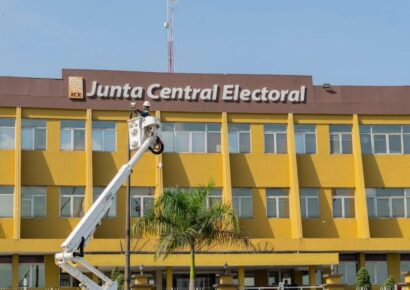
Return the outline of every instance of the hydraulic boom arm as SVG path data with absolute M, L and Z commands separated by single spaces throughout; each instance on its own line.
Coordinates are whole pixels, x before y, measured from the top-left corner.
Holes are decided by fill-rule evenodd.
M 84 248 L 92 238 L 97 227 L 109 209 L 116 195 L 118 190 L 132 172 L 133 168 L 146 151 L 150 150 L 155 154 L 161 154 L 163 147 L 162 143 L 157 135 L 157 131 L 159 124 L 153 117 L 146 117 L 152 119 L 144 128 L 141 120 L 135 122 L 139 127 L 136 132 L 140 133 L 143 132 L 143 135 L 139 135 L 139 142 L 144 141 L 136 152 L 129 162 L 121 167 L 119 171 L 78 224 L 70 235 L 61 245 L 63 252 L 55 254 L 56 264 L 71 275 L 81 282 L 81 286 L 86 289 L 98 290 L 103 289 L 117 290 L 117 283 L 111 280 L 84 259 Z M 104 281 L 103 287 L 97 284 L 75 267 L 75 264 L 81 265 Z

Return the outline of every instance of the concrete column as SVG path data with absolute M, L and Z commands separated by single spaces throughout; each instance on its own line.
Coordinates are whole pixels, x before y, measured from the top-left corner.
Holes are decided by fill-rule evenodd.
M 230 162 L 229 149 L 228 126 L 228 122 L 227 113 L 223 111 L 222 115 L 221 136 L 221 151 L 222 155 L 223 177 L 223 201 L 227 203 L 232 203 L 232 190 L 231 177 Z
M 46 255 L 44 256 L 45 276 L 45 287 L 48 288 L 55 288 L 59 287 L 59 278 L 60 268 L 55 264 L 54 255 Z
M 301 216 L 300 197 L 298 175 L 297 161 L 295 141 L 294 124 L 293 113 L 288 114 L 287 135 L 287 146 L 289 162 L 289 181 L 290 185 L 289 192 L 289 215 L 291 222 L 291 236 L 295 239 L 299 239 L 303 237 L 302 225 Z
M 171 290 L 173 287 L 173 271 L 172 267 L 166 267 L 166 290 Z
M 93 158 L 92 143 L 92 110 L 88 108 L 86 113 L 85 132 L 85 143 L 86 165 L 86 186 L 85 193 L 84 210 L 85 212 L 92 206 L 93 202 Z
M 311 286 L 315 286 L 317 284 L 316 277 L 316 266 L 309 266 L 308 270 L 309 272 L 309 281 Z
M 162 290 L 162 270 L 160 269 L 155 271 L 155 282 L 156 290 Z
M 358 114 L 353 115 L 352 138 L 353 152 L 354 162 L 355 184 L 355 212 L 357 224 L 357 237 L 361 239 L 366 239 L 370 238 L 369 224 L 368 215 L 368 211 L 366 199 L 365 184 L 364 173 L 360 140 L 360 136 Z
M 401 276 L 400 273 L 400 254 L 396 253 L 389 253 L 391 254 L 387 254 L 387 260 L 388 272 L 388 276 L 393 276 L 395 280 L 396 281 L 400 281 Z
M 239 290 L 243 290 L 245 286 L 245 268 L 243 266 L 239 266 L 241 267 L 238 267 L 238 282 Z
M 12 288 L 14 289 L 18 289 L 19 277 L 19 256 L 17 255 L 13 255 L 12 258 L 12 277 L 13 275 L 12 284 Z
M 14 175 L 15 179 L 14 184 L 13 214 L 13 239 L 20 239 L 21 237 L 21 186 L 21 139 L 22 133 L 21 135 L 22 115 L 22 111 L 20 107 L 16 107 L 15 128 L 15 164 Z

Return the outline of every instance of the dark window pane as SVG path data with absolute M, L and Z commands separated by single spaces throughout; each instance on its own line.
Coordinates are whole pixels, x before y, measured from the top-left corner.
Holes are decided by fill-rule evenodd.
M 388 136 L 389 142 L 389 153 L 400 153 L 402 152 L 401 143 L 401 136 L 399 135 L 390 135 Z
M 313 134 L 308 134 L 305 136 L 306 140 L 306 153 L 309 154 L 315 154 L 316 152 L 316 136 Z
M 362 154 L 370 154 L 372 153 L 372 149 L 371 144 L 370 134 L 360 134 L 361 144 Z
M 373 136 L 374 140 L 374 153 L 387 153 L 386 135 L 375 135 Z
M 277 136 L 277 153 L 283 153 L 281 154 L 287 153 L 287 140 L 286 133 L 279 133 L 275 136 Z
M 352 141 L 351 134 L 343 134 L 342 137 L 342 148 L 343 154 L 351 154 L 352 152 Z

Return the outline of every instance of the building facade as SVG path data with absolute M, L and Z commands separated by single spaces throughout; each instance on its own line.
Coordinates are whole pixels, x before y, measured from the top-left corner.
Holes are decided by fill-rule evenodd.
M 329 273 L 331 265 L 335 265 L 345 284 L 352 285 L 359 267 L 367 267 L 374 285 L 382 284 L 390 275 L 402 282 L 401 272 L 410 270 L 410 87 L 315 86 L 309 76 L 178 74 L 79 70 L 63 70 L 62 79 L 45 79 L 0 77 L 0 288 L 18 288 L 25 277 L 31 288 L 76 287 L 76 282 L 54 264 L 54 253 L 60 252 L 60 245 L 118 170 L 127 160 L 127 124 L 130 102 L 136 101 L 139 106 L 145 99 L 151 102 L 154 115 L 161 119 L 165 152 L 161 155 L 145 154 L 131 176 L 131 212 L 133 218 L 139 218 L 164 188 L 191 188 L 206 185 L 212 180 L 216 186 L 208 201 L 209 205 L 222 201 L 231 203 L 239 216 L 242 229 L 253 245 L 247 249 L 224 246 L 205 249 L 197 257 L 198 273 L 197 286 L 207 288 L 215 284 L 215 273 L 220 273 L 227 262 L 241 286 L 274 286 L 285 279 L 296 285 L 320 285 L 324 274 Z M 114 266 L 124 267 L 125 184 L 86 250 L 86 260 L 104 271 L 110 272 Z M 142 263 L 146 271 L 153 274 L 152 282 L 160 289 L 187 288 L 189 256 L 184 250 L 164 260 L 154 260 L 155 240 L 133 238 L 131 264 L 135 272 Z

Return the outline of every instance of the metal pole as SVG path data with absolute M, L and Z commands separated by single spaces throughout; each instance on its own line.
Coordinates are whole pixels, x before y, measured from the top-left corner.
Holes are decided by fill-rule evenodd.
M 131 173 L 128 177 L 126 195 L 126 218 L 125 229 L 126 235 L 125 239 L 126 239 L 125 262 L 125 285 L 124 289 L 126 290 L 130 290 L 131 288 L 130 261 L 130 231 L 131 215 L 130 211 L 131 203 Z M 128 143 L 128 162 L 131 158 L 131 151 Z M 131 110 L 129 115 L 129 119 L 133 118 L 132 117 L 132 113 L 133 111 Z

